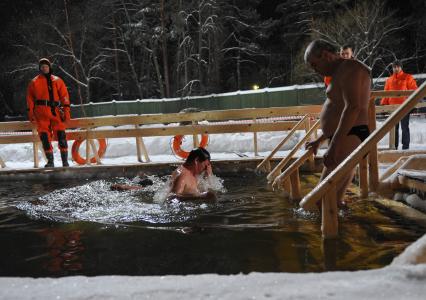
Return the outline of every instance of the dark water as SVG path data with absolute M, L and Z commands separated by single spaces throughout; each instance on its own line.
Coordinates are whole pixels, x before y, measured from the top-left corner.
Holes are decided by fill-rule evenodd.
M 74 275 L 157 275 L 210 273 L 227 274 L 258 272 L 319 272 L 327 270 L 355 270 L 376 268 L 386 265 L 408 245 L 422 235 L 424 230 L 404 221 L 366 200 L 357 202 L 340 214 L 340 238 L 323 244 L 320 231 L 320 219 L 318 215 L 301 212 L 297 205 L 276 192 L 267 189 L 264 179 L 251 174 L 223 177 L 227 192 L 219 195 L 219 200 L 215 203 L 162 204 L 152 200 L 153 192 L 113 192 L 108 190 L 110 183 L 105 181 L 85 182 L 52 183 L 47 185 L 23 183 L 2 183 L 0 187 L 0 276 L 13 276 L 50 277 Z M 305 188 L 313 185 L 318 178 L 305 176 Z

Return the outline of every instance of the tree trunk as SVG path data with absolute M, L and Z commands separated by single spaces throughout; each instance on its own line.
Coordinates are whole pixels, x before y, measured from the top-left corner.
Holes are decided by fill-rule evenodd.
M 167 41 L 165 33 L 166 28 L 165 27 L 165 23 L 164 4 L 164 0 L 160 0 L 161 20 L 161 24 L 162 32 L 161 36 L 162 40 L 162 51 L 163 59 L 164 77 L 165 89 L 166 97 L 170 97 L 170 89 L 169 76 L 169 72 L 167 50 Z

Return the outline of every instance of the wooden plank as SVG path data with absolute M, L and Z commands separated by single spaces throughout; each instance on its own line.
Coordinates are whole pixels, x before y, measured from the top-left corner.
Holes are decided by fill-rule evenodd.
M 382 106 L 376 106 L 376 114 L 383 113 L 391 113 L 396 110 L 397 110 L 400 105 L 386 105 Z M 421 108 L 426 107 L 426 102 L 421 102 L 423 103 L 419 103 L 414 107 L 417 108 Z
M 212 121 L 237 120 L 259 118 L 265 118 L 289 116 L 301 116 L 306 114 L 310 114 L 314 116 L 319 115 L 323 106 L 319 105 L 312 105 L 310 106 L 273 107 L 267 108 L 231 109 L 227 110 L 208 111 L 188 113 L 155 114 L 147 115 L 134 115 L 107 117 L 99 117 L 72 119 L 69 123 L 69 128 L 91 127 L 147 124 L 177 123 L 187 121 L 201 121 L 205 120 Z
M 91 131 L 89 136 L 92 138 L 117 138 L 143 136 L 171 136 L 178 135 L 207 134 L 231 133 L 238 132 L 251 132 L 274 131 L 281 131 L 290 130 L 298 122 L 292 121 L 285 121 L 281 122 L 261 123 L 254 124 L 247 123 L 212 125 L 196 125 L 150 127 L 135 129 L 124 129 L 104 130 L 100 129 Z M 34 141 L 33 135 L 26 134 L 25 135 L 7 136 L 0 136 L 0 144 L 21 143 L 28 143 Z M 85 139 L 86 135 L 85 131 L 67 131 L 67 140 Z
M 425 82 L 382 124 L 382 126 L 375 131 L 334 170 L 309 193 L 304 197 L 300 203 L 300 206 L 306 209 L 312 208 L 319 199 L 321 199 L 331 186 L 336 184 L 337 180 L 352 170 L 356 165 L 374 146 L 377 148 L 377 144 L 391 129 L 400 120 L 422 99 L 426 96 L 426 82 Z M 370 180 L 370 186 L 372 188 L 378 188 L 378 174 L 375 180 Z M 376 162 L 369 157 L 370 164 L 375 164 L 377 167 L 377 154 L 375 155 Z M 377 185 L 375 187 L 371 185 L 377 179 Z M 372 175 L 370 169 L 370 175 L 376 176 Z
M 266 162 L 269 162 L 270 160 L 278 151 L 294 134 L 297 130 L 301 128 L 304 123 L 309 116 L 307 115 L 305 115 L 291 130 L 277 146 L 275 146 L 273 150 L 270 152 L 268 156 L 264 158 L 264 159 L 256 168 L 257 171 L 261 170 Z
M 426 192 L 426 183 L 422 181 L 413 179 L 402 175 L 398 175 L 398 180 L 400 184 L 410 189 L 413 189 L 419 191 Z
M 381 90 L 374 90 L 376 91 L 371 91 L 371 97 L 373 98 L 392 97 L 396 97 L 409 96 L 415 91 L 413 90 L 402 90 L 404 91 L 398 90 L 387 91 Z
M 337 195 L 336 186 L 332 185 L 325 195 L 325 196 L 322 200 L 322 225 L 321 229 L 322 231 L 322 235 L 324 239 L 336 238 L 338 235 L 338 220 L 337 199 Z

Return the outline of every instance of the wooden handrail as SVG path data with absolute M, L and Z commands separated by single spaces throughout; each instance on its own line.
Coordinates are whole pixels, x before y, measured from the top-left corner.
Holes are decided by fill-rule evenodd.
M 407 100 L 395 111 L 388 117 L 381 127 L 377 129 L 362 143 L 334 170 L 309 193 L 300 201 L 300 206 L 305 209 L 310 209 L 314 207 L 316 202 L 324 196 L 331 187 L 335 186 L 344 175 L 356 166 L 360 161 L 370 150 L 374 146 L 383 138 L 385 134 L 389 132 L 395 125 L 398 122 L 413 109 L 420 100 L 426 96 L 426 82 L 424 82 L 415 92 L 411 94 Z
M 239 132 L 254 132 L 277 131 L 283 131 L 290 130 L 296 125 L 297 121 L 282 121 L 278 122 L 237 124 L 231 123 L 227 124 L 199 125 L 188 125 L 134 128 L 124 129 L 96 129 L 90 130 L 89 139 L 110 138 L 135 137 L 141 136 L 145 137 L 154 136 L 168 136 L 181 135 L 204 134 L 232 133 Z M 39 141 L 37 135 L 36 137 L 29 133 L 28 134 L 10 135 L 0 135 L 0 144 L 25 143 Z M 86 139 L 86 130 L 79 130 L 77 131 L 67 131 L 67 140 Z
M 318 128 L 320 125 L 320 120 L 318 120 L 310 129 L 306 134 L 293 148 L 290 152 L 267 176 L 268 182 L 272 182 L 285 165 L 289 162 L 294 155 L 305 143 L 310 137 Z
M 256 168 L 256 171 L 259 171 L 266 163 L 270 161 L 270 160 L 281 147 L 291 138 L 294 134 L 306 121 L 309 116 L 310 115 L 305 115 L 291 130 L 277 146 L 272 150 L 268 156 L 263 159 L 261 163 L 260 162 Z
M 71 119 L 68 124 L 67 128 L 79 128 L 107 126 L 134 125 L 145 124 L 179 123 L 185 121 L 201 121 L 205 120 L 212 121 L 237 120 L 245 119 L 278 117 L 289 116 L 304 116 L 305 114 L 318 115 L 322 109 L 322 105 L 312 105 L 310 106 L 276 107 L 266 108 L 232 109 L 228 110 L 206 111 L 190 113 L 151 114 L 143 115 L 111 116 L 101 117 L 83 118 Z M 29 121 L 16 121 L 12 122 L 0 122 L 0 131 L 9 131 L 32 130 L 33 126 Z
M 283 182 L 290 177 L 293 172 L 298 171 L 299 168 L 313 155 L 313 151 L 314 150 L 310 149 L 305 151 L 302 155 L 289 166 L 278 176 L 277 176 L 273 182 L 272 187 L 275 188 L 281 184 Z

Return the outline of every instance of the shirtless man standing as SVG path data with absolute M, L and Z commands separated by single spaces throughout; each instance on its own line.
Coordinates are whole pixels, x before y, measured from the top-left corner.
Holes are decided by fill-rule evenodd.
M 322 142 L 328 139 L 329 143 L 328 149 L 324 157 L 324 167 L 321 179 L 322 180 L 326 177 L 364 141 L 369 136 L 368 117 L 368 107 L 370 95 L 370 85 L 371 81 L 370 70 L 367 66 L 355 59 L 345 59 L 336 53 L 336 48 L 331 44 L 326 41 L 319 39 L 311 42 L 306 49 L 304 58 L 306 63 L 310 65 L 316 72 L 323 76 L 332 76 L 333 80 L 326 90 L 327 98 L 323 106 L 320 116 L 322 135 L 315 140 L 306 144 L 307 149 L 312 148 L 315 154 Z M 338 201 L 342 201 L 346 189 L 353 177 L 354 171 L 342 179 L 338 185 L 337 196 Z
M 173 199 L 175 198 L 181 201 L 194 200 L 198 199 L 211 200 L 215 200 L 215 195 L 212 191 L 204 192 L 200 192 L 198 189 L 198 181 L 197 177 L 203 174 L 207 177 L 212 175 L 212 168 L 210 162 L 210 155 L 208 151 L 200 147 L 191 151 L 184 164 L 174 171 L 172 175 L 171 191 L 168 199 Z

